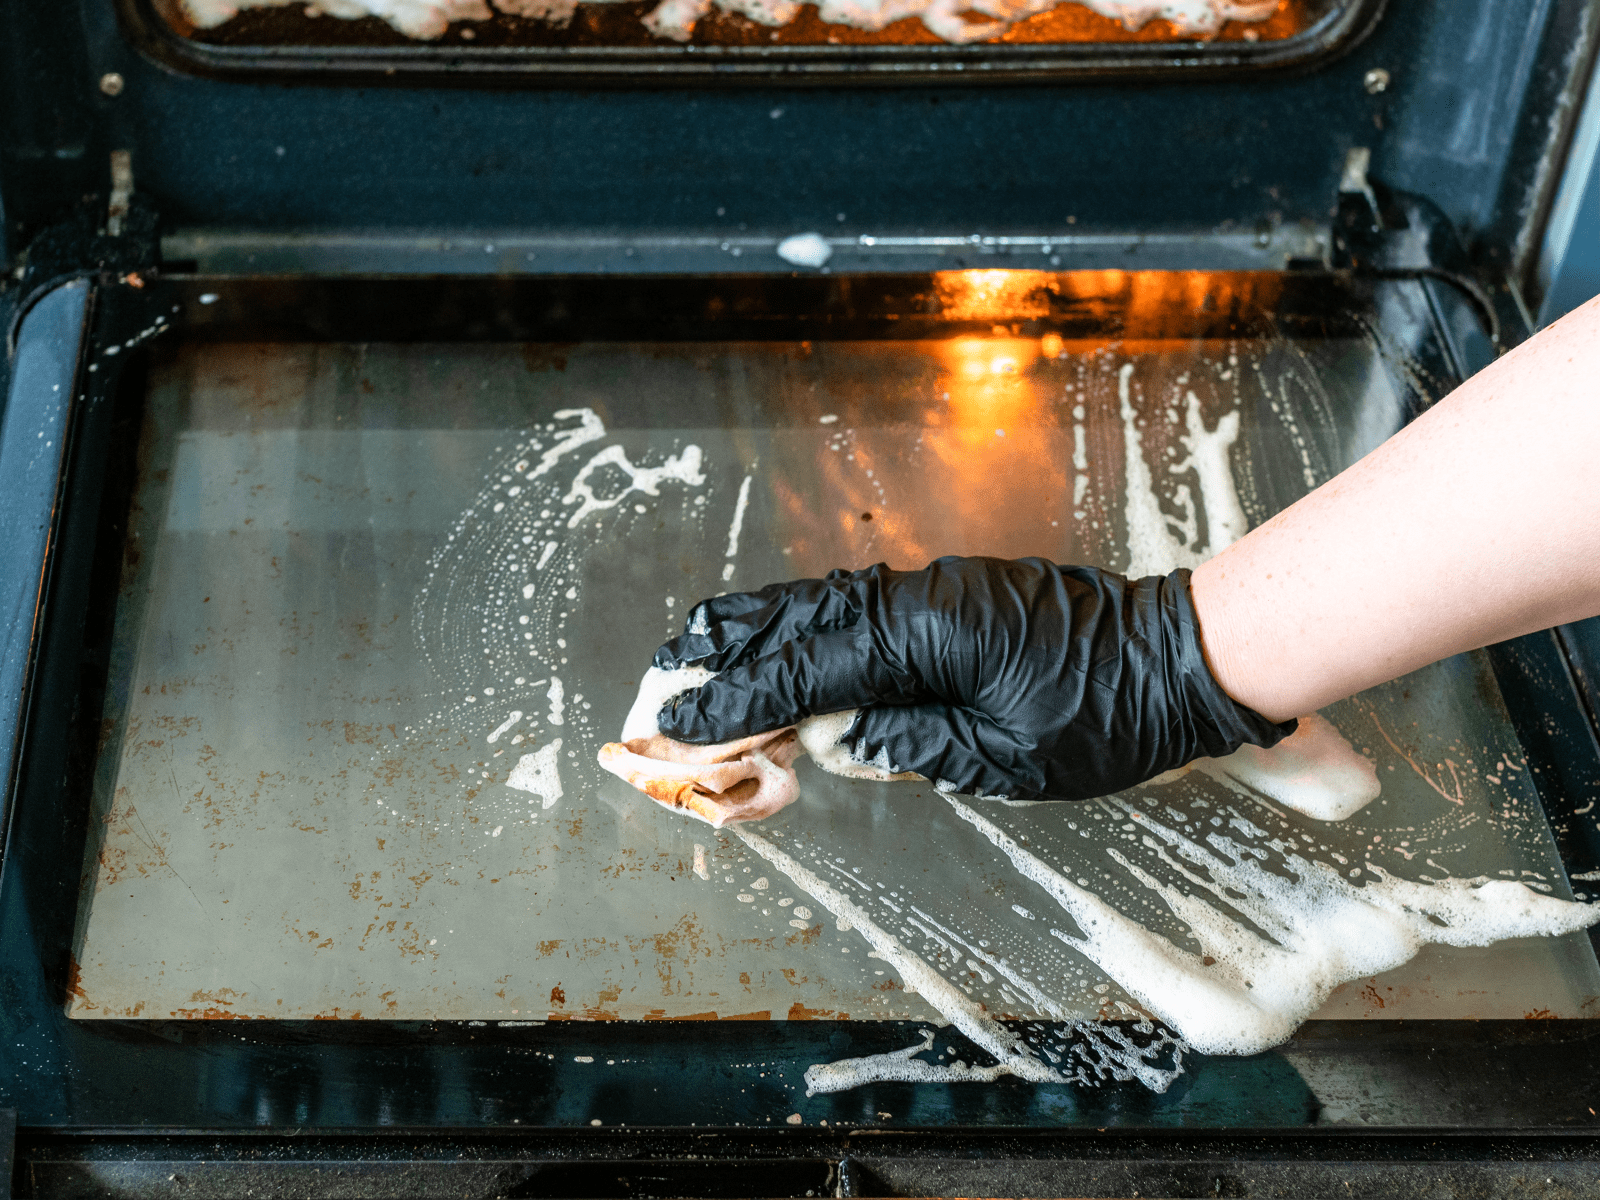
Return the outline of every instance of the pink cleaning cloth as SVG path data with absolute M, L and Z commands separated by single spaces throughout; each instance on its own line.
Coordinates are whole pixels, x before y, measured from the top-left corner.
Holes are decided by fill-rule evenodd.
M 730 822 L 765 820 L 799 798 L 799 785 L 792 763 L 808 752 L 822 770 L 851 778 L 888 781 L 922 778 L 911 773 L 895 774 L 885 766 L 855 760 L 843 739 L 857 713 L 853 710 L 807 717 L 797 725 L 709 746 L 698 746 L 675 741 L 660 733 L 658 717 L 666 701 L 713 678 L 714 672 L 693 666 L 669 670 L 653 667 L 647 669 L 618 741 L 606 744 L 598 755 L 599 764 L 670 810 L 685 812 L 718 828 Z
M 718 828 L 729 822 L 760 820 L 771 816 L 798 799 L 798 781 L 791 764 L 804 751 L 792 727 L 714 745 L 699 746 L 678 742 L 659 734 L 606 744 L 598 754 L 600 765 L 669 809 L 683 811 Z

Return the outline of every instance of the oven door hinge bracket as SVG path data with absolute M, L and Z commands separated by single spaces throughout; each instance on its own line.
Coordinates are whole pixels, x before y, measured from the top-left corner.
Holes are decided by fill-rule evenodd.
M 1473 262 L 1449 218 L 1428 197 L 1390 189 L 1370 174 L 1371 152 L 1369 147 L 1353 147 L 1347 152 L 1340 179 L 1333 232 L 1332 267 L 1377 278 L 1434 277 L 1462 291 L 1477 311 L 1494 347 L 1502 348 L 1499 315 Z
M 1363 233 L 1369 236 L 1381 235 L 1384 227 L 1379 202 L 1368 177 L 1371 159 L 1370 147 L 1353 147 L 1347 152 L 1339 186 L 1339 215 L 1341 227 L 1353 233 Z

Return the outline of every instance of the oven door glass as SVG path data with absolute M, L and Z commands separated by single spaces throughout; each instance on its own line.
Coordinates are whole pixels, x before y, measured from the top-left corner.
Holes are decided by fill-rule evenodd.
M 1600 978 L 1586 934 L 1472 939 L 1448 879 L 1523 884 L 1540 904 L 1572 895 L 1488 660 L 1466 654 L 1336 705 L 1308 723 L 1307 758 L 1275 770 L 1216 763 L 1094 803 L 1022 806 L 940 794 L 928 783 L 845 780 L 800 762 L 800 801 L 761 823 L 715 829 L 659 805 L 599 768 L 658 644 L 679 631 L 697 599 L 842 567 L 917 568 L 940 554 L 1032 555 L 1144 574 L 1199 563 L 1375 446 L 1403 422 L 1405 405 L 1382 349 L 1371 337 L 1112 340 L 1017 335 L 1004 324 L 988 335 L 892 340 L 392 344 L 181 342 L 163 353 L 146 393 L 77 934 L 72 1017 L 567 1021 L 911 1019 L 961 1027 L 982 1048 L 1020 1043 L 1042 1073 L 1088 1070 L 1083 1031 L 1165 1017 L 1164 1028 L 1092 1052 L 1158 1082 L 1173 1066 L 1171 1028 L 1202 1050 L 1228 1043 L 1223 1024 L 1174 999 L 1204 988 L 1241 1021 L 1234 1050 L 1273 1044 L 1305 1016 L 1394 1020 L 1589 1016 Z

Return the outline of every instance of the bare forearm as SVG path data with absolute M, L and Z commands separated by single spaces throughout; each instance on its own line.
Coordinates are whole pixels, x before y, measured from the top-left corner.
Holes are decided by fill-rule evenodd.
M 1598 298 L 1478 374 L 1377 450 L 1195 571 L 1191 585 L 1209 663 L 1227 693 L 1275 721 L 1295 717 L 1449 655 L 1600 612 L 1600 302 Z

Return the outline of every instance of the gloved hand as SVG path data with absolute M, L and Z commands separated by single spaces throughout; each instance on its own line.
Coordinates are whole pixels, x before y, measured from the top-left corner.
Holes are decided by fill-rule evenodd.
M 1204 661 L 1186 569 L 1134 581 L 1096 568 L 1058 566 L 1044 560 L 946 557 L 919 571 L 899 572 L 880 565 L 703 601 L 690 612 L 684 633 L 656 651 L 657 668 L 699 665 L 719 672 L 718 677 L 669 701 L 658 717 L 662 733 L 687 743 L 708 744 L 791 725 L 808 716 L 861 708 L 844 737 L 858 759 L 924 775 L 945 790 L 1018 799 L 1079 800 L 1114 793 L 1202 756 L 1221 757 L 1247 743 L 1270 747 L 1294 730 L 1296 722 L 1273 723 L 1224 694 Z

